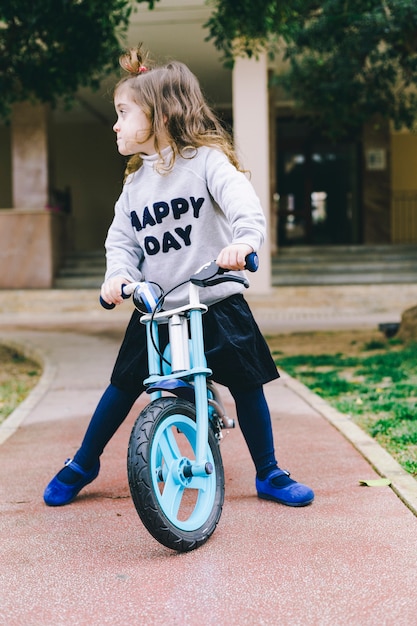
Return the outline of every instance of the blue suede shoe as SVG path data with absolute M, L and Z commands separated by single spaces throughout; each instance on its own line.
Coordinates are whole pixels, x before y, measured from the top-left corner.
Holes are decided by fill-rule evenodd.
M 274 470 L 263 480 L 256 478 L 256 486 L 258 497 L 263 499 L 272 500 L 289 506 L 298 507 L 305 506 L 311 503 L 314 499 L 314 492 L 307 486 L 291 479 L 289 472 L 278 468 Z
M 49 506 L 60 506 L 68 504 L 73 501 L 83 487 L 92 482 L 98 475 L 100 468 L 100 461 L 98 461 L 96 466 L 91 470 L 87 472 L 79 465 L 70 459 L 66 459 L 65 466 L 70 466 L 72 470 L 80 475 L 80 479 L 76 482 L 72 484 L 67 484 L 59 480 L 58 476 L 55 476 L 47 486 L 44 493 L 44 501 Z

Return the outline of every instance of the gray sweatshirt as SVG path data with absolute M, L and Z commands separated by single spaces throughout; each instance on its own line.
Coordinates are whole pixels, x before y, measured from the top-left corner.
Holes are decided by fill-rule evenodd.
M 168 173 L 160 173 L 155 168 L 158 155 L 143 156 L 143 166 L 127 178 L 120 197 L 116 203 L 114 219 L 109 229 L 105 245 L 107 263 L 106 280 L 120 274 L 131 281 L 152 281 L 158 283 L 165 292 L 181 282 L 185 281 L 205 263 L 214 260 L 222 249 L 232 243 L 246 243 L 257 252 L 263 242 L 265 235 L 265 218 L 258 198 L 246 175 L 238 171 L 221 151 L 215 148 L 203 147 L 196 150 L 189 150 L 185 157 L 178 157 L 172 170 Z M 200 290 L 201 301 L 209 305 L 245 289 L 237 283 L 229 282 Z M 164 309 L 179 306 L 187 301 L 188 287 L 184 285 L 169 295 L 165 301 Z M 169 148 L 162 152 L 165 158 L 170 152 Z

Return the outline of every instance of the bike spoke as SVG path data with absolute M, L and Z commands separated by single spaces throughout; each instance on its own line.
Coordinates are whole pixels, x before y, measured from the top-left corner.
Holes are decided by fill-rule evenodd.
M 166 478 L 164 488 L 162 493 L 160 496 L 160 501 L 163 509 L 169 517 L 178 518 L 178 512 L 180 507 L 184 489 L 183 486 L 174 480 L 172 471 L 169 471 L 168 475 Z
M 207 488 L 208 482 L 208 477 L 192 477 L 192 478 L 187 488 L 205 492 Z
M 173 461 L 178 459 L 182 456 L 180 452 L 179 448 L 172 429 L 171 428 L 163 431 L 159 439 L 158 444 L 160 451 L 165 462 L 169 467 Z

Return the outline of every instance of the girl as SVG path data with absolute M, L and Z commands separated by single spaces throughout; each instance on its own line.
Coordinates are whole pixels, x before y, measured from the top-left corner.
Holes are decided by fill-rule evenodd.
M 229 137 L 205 101 L 197 79 L 183 63 L 175 62 L 151 69 L 140 48 L 131 50 L 121 57 L 120 64 L 129 74 L 116 85 L 114 100 L 117 116 L 114 128 L 119 153 L 130 157 L 125 182 L 106 241 L 107 270 L 100 294 L 107 303 L 122 304 L 121 288 L 124 283 L 147 280 L 160 284 L 166 293 L 176 284 L 187 280 L 204 262 L 215 258 L 218 265 L 229 270 L 242 272 L 247 254 L 260 248 L 265 235 L 265 220 L 258 198 L 240 167 Z M 310 488 L 291 479 L 288 472 L 278 468 L 275 456 L 270 415 L 263 391 L 263 384 L 277 378 L 278 374 L 269 350 L 242 295 L 243 286 L 231 281 L 202 290 L 202 301 L 210 307 L 203 317 L 207 361 L 215 381 L 228 387 L 235 401 L 238 420 L 256 469 L 256 488 L 258 496 L 292 506 L 303 506 L 312 502 L 315 496 Z M 130 321 L 114 367 L 110 382 L 93 415 L 80 448 L 46 487 L 44 498 L 46 505 L 57 506 L 70 503 L 84 487 L 98 476 L 103 449 L 126 417 L 135 401 L 144 389 L 142 381 L 148 376 L 144 327 L 139 321 L 139 312 L 135 310 Z M 187 285 L 167 295 L 164 306 L 169 308 L 183 304 L 187 297 Z

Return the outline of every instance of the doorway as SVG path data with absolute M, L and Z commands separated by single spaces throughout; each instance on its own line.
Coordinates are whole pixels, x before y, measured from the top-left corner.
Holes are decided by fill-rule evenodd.
M 356 143 L 332 143 L 316 134 L 306 122 L 282 120 L 278 121 L 277 155 L 277 242 L 278 246 L 287 246 L 301 244 L 310 245 L 356 244 L 361 242 L 360 215 L 358 185 L 358 152 Z

